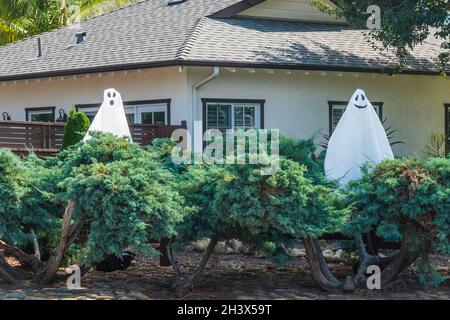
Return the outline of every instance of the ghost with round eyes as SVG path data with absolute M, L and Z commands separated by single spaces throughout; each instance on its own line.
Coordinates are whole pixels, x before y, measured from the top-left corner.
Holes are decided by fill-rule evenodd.
M 333 133 L 329 141 L 325 161 L 325 172 L 328 178 L 332 180 L 338 180 L 341 185 L 346 185 L 349 181 L 358 179 L 362 176 L 361 167 L 367 163 L 379 163 L 386 159 L 394 159 L 393 153 L 384 128 L 375 110 L 363 90 L 358 89 L 353 95 L 345 111 Z
M 103 102 L 92 123 L 84 139 L 86 141 L 91 138 L 90 133 L 96 131 L 114 134 L 115 135 L 121 137 L 125 136 L 131 139 L 131 135 L 125 113 L 121 96 L 119 92 L 114 89 L 108 89 L 104 91 L 104 97 Z

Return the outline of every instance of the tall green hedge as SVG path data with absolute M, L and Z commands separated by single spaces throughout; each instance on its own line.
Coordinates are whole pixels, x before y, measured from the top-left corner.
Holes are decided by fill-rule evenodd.
M 80 142 L 84 137 L 90 126 L 90 122 L 88 118 L 85 113 L 81 112 L 71 111 L 69 115 L 67 123 L 65 129 L 63 140 L 63 149 L 67 148 Z

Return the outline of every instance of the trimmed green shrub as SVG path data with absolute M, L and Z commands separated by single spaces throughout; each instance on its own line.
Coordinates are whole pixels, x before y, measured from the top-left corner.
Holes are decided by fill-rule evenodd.
M 82 140 L 87 132 L 90 126 L 90 122 L 88 118 L 85 113 L 81 112 L 71 111 L 68 118 L 67 123 L 65 127 L 63 141 L 63 146 L 62 144 L 63 149 L 67 148 L 76 144 Z
M 109 254 L 119 255 L 125 247 L 132 246 L 135 251 L 151 254 L 158 254 L 148 244 L 148 239 L 170 238 L 176 235 L 175 227 L 191 209 L 185 205 L 183 198 L 176 189 L 176 181 L 173 174 L 154 158 L 153 154 L 124 138 L 118 138 L 108 134 L 93 133 L 92 139 L 85 143 L 81 142 L 74 147 L 64 150 L 57 156 L 46 161 L 40 160 L 33 156 L 24 161 L 8 151 L 0 150 L 0 182 L 2 197 L 0 201 L 0 249 L 5 249 L 11 254 L 31 265 L 36 281 L 46 283 L 53 280 L 60 265 L 69 259 L 78 264 L 88 266 L 101 261 Z M 0 274 L 10 282 L 19 281 L 24 278 L 19 271 L 6 266 L 0 256 Z M 88 232 L 87 242 L 74 245 L 82 228 Z M 36 255 L 32 247 L 37 243 L 44 255 Z
M 450 160 L 443 158 L 427 160 L 403 159 L 386 161 L 373 168 L 366 167 L 363 178 L 350 184 L 347 196 L 349 201 L 354 202 L 355 210 L 351 221 L 346 228 L 347 233 L 354 234 L 363 233 L 375 229 L 378 236 L 388 240 L 402 241 L 402 247 L 397 258 L 399 268 L 387 268 L 382 276 L 382 281 L 388 281 L 417 260 L 417 267 L 421 281 L 430 284 L 437 284 L 443 281 L 443 277 L 439 276 L 429 263 L 429 254 L 434 253 L 450 253 Z

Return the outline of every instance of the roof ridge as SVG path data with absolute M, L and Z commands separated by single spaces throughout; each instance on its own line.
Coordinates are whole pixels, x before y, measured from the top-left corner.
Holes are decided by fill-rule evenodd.
M 199 18 L 197 22 L 188 35 L 178 50 L 175 57 L 176 60 L 186 60 L 192 48 L 195 44 L 195 43 L 198 38 L 207 18 L 208 17 L 204 16 L 200 18 Z
M 72 24 L 55 28 L 38 34 L 33 35 L 27 38 L 25 38 L 12 42 L 5 44 L 0 46 L 0 48 L 6 48 L 10 46 L 22 43 L 26 41 L 30 41 L 49 34 L 65 29 L 69 29 L 73 28 L 77 24 L 85 23 L 85 22 L 94 20 L 105 16 L 111 14 L 115 13 L 119 11 L 140 5 L 146 2 L 148 2 L 151 0 L 137 0 L 137 2 L 132 4 L 126 5 L 118 8 L 112 11 L 104 13 L 100 15 L 89 18 Z

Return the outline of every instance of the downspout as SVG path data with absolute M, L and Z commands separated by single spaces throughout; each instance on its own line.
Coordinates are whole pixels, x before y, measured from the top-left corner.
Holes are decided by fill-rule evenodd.
M 192 90 L 192 122 L 191 127 L 193 131 L 192 138 L 192 144 L 194 152 L 201 152 L 202 147 L 203 143 L 203 128 L 196 128 L 197 112 L 197 105 L 198 89 L 207 83 L 218 77 L 220 74 L 220 67 L 214 67 L 213 73 L 206 78 L 197 83 L 193 85 Z M 204 121 L 206 119 L 201 119 Z

